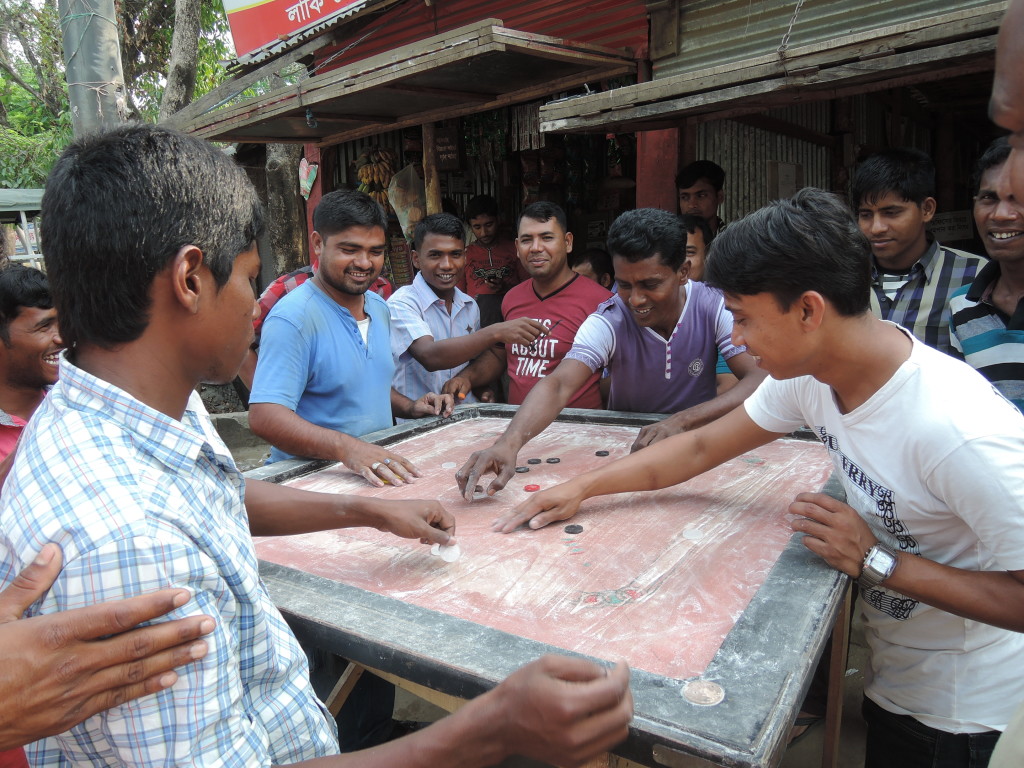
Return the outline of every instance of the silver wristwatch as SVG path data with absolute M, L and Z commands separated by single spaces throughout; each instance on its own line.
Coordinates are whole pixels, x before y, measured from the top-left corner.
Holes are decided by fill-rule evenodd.
M 888 579 L 894 571 L 898 563 L 898 557 L 897 553 L 885 545 L 879 542 L 870 548 L 865 556 L 862 567 L 862 571 L 858 579 L 860 586 L 865 589 L 874 588 Z

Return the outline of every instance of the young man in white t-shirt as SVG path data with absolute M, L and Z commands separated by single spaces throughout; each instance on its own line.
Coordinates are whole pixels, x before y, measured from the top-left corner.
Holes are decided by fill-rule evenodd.
M 573 516 L 584 499 L 605 494 L 662 488 L 679 483 L 808 423 L 832 457 L 848 497 L 845 504 L 819 493 L 803 493 L 791 504 L 793 530 L 803 534 L 806 547 L 859 582 L 872 665 L 867 672 L 864 711 L 868 725 L 867 768 L 933 766 L 983 766 L 1024 690 L 1024 546 L 1024 416 L 972 368 L 924 345 L 898 326 L 874 318 L 869 310 L 870 246 L 837 196 L 807 188 L 788 201 L 777 201 L 727 228 L 714 242 L 705 274 L 706 282 L 722 289 L 735 320 L 732 343 L 745 346 L 770 375 L 744 405 L 705 427 L 668 438 L 640 452 L 538 494 L 495 522 L 495 530 L 509 531 L 526 522 L 532 529 Z

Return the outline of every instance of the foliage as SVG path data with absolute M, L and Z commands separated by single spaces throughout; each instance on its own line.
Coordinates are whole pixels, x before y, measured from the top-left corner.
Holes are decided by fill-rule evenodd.
M 0 187 L 40 186 L 57 155 L 72 137 L 57 6 L 57 0 L 0 0 Z M 119 29 L 122 63 L 130 118 L 151 121 L 157 119 L 170 53 L 175 7 L 174 0 L 114 0 Z M 220 0 L 202 0 L 201 21 L 195 99 L 213 88 L 224 79 L 223 61 L 232 57 L 227 23 Z

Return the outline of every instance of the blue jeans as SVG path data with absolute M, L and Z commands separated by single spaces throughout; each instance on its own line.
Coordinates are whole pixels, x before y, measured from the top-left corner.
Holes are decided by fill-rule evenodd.
M 951 733 L 930 728 L 912 717 L 890 713 L 865 697 L 861 709 L 867 728 L 865 768 L 986 768 L 1001 732 L 995 731 L 976 733 Z

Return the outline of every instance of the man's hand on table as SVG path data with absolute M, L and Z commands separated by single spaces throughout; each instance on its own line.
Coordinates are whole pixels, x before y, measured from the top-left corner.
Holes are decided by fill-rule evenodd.
M 214 631 L 214 619 L 202 614 L 137 629 L 137 624 L 155 619 L 187 603 L 191 596 L 185 589 L 167 589 L 138 597 L 24 619 L 21 614 L 52 585 L 61 568 L 60 547 L 48 543 L 33 562 L 0 594 L 0 646 L 5 654 L 0 670 L 0 749 L 9 749 L 65 731 L 90 716 L 130 700 L 168 688 L 179 679 L 173 669 L 204 657 L 209 647 L 200 637 Z
M 572 480 L 552 487 L 546 490 L 532 494 L 529 498 L 492 523 L 492 531 L 508 533 L 525 524 L 532 529 L 538 529 L 554 522 L 568 519 L 575 515 L 584 498 L 574 489 Z
M 419 500 L 388 500 L 374 499 L 367 501 L 379 520 L 374 526 L 379 530 L 391 533 L 402 538 L 419 539 L 421 543 L 446 545 L 452 543 L 456 525 L 454 516 L 437 501 Z
M 445 418 L 451 416 L 454 408 L 454 396 L 450 393 L 439 393 L 429 392 L 412 403 L 409 418 L 420 418 L 434 416 Z
M 486 488 L 486 493 L 492 496 L 503 488 L 515 473 L 517 453 L 509 446 L 499 441 L 487 449 L 474 452 L 455 476 L 460 492 L 467 501 L 472 501 L 477 481 L 485 474 L 492 471 L 496 476 Z
M 621 662 L 610 670 L 587 661 L 561 656 L 548 655 L 518 670 L 485 696 L 496 720 L 502 724 L 498 734 L 506 752 L 561 766 L 578 766 L 607 751 L 627 737 L 633 714 L 633 702 L 629 686 L 629 667 Z
M 631 447 L 630 452 L 634 452 L 673 435 L 687 431 L 694 427 L 686 415 L 686 410 L 672 415 L 652 424 L 645 425 L 639 432 L 637 437 Z
M 377 487 L 383 487 L 385 481 L 394 485 L 413 483 L 420 473 L 412 462 L 380 446 L 360 440 L 354 439 L 351 447 L 341 458 L 342 463 L 352 471 L 363 476 L 368 482 Z
M 866 553 L 878 542 L 868 525 L 852 507 L 823 493 L 800 493 L 788 509 L 795 516 L 791 524 L 792 530 L 805 534 L 802 542 L 810 551 L 820 556 L 831 566 L 855 579 L 860 577 Z
M 472 383 L 468 377 L 458 375 L 443 383 L 441 390 L 441 394 L 446 395 L 451 395 L 456 402 L 460 402 L 465 399 L 472 390 Z

